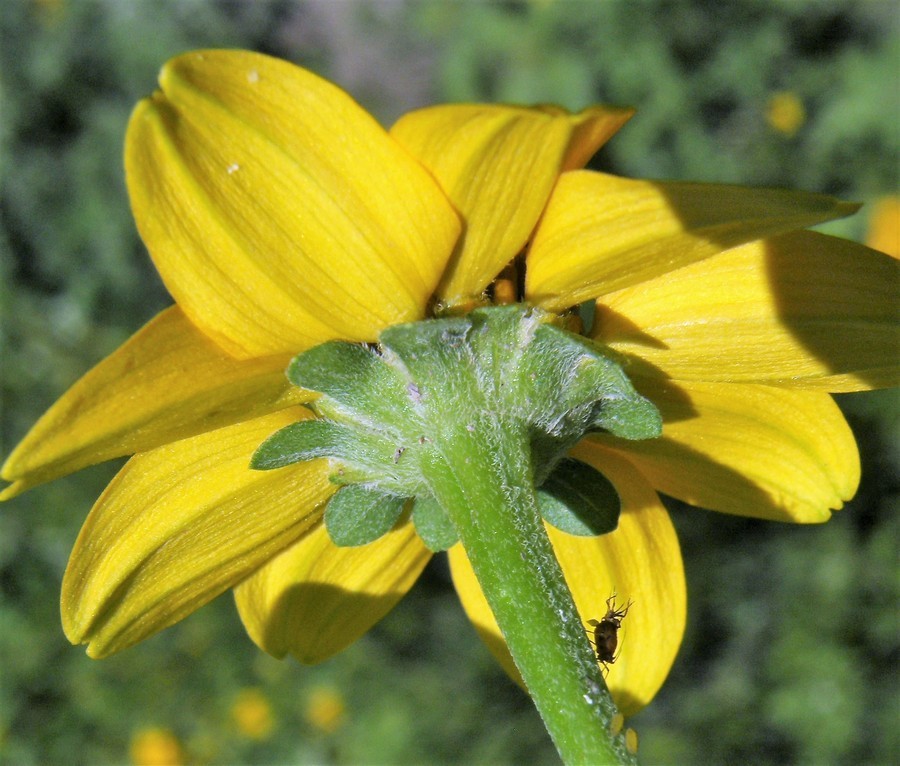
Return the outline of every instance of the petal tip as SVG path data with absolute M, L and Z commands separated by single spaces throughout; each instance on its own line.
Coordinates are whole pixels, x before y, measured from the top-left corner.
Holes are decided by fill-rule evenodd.
M 0 502 L 4 502 L 12 499 L 25 491 L 26 487 L 22 481 L 15 481 L 1 490 L 0 491 Z

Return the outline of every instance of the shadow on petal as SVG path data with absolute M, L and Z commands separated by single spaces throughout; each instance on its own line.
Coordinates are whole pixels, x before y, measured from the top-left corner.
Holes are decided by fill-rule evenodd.
M 900 263 L 887 255 L 850 241 L 813 232 L 800 231 L 767 240 L 765 244 L 765 262 L 778 317 L 808 353 L 818 359 L 836 380 L 837 385 L 825 388 L 834 391 L 891 387 L 900 384 Z
M 626 441 L 599 434 L 587 441 L 604 443 L 628 457 L 658 490 L 696 506 L 746 516 L 799 523 L 819 523 L 827 520 L 855 491 L 859 480 L 859 458 L 853 435 L 831 396 L 823 392 L 752 384 L 682 383 L 636 378 L 638 390 L 657 404 L 664 418 L 663 437 L 654 440 Z
M 852 214 L 858 207 L 818 194 L 726 185 L 634 180 L 590 171 L 571 171 L 560 176 L 533 237 L 527 258 L 526 294 L 531 301 L 553 311 L 660 278 L 744 244 Z
M 592 333 L 603 338 L 606 343 L 626 341 L 637 346 L 661 350 L 666 350 L 670 347 L 663 341 L 646 332 L 636 323 L 624 315 L 598 301 L 596 305 L 594 322 Z
M 350 645 L 384 617 L 415 583 L 431 556 L 416 534 L 412 524 L 407 518 L 387 534 L 367 545 L 348 547 L 334 546 L 322 523 L 238 586 L 234 595 L 239 614 L 251 639 L 266 652 L 280 658 L 289 653 L 301 662 L 311 664 L 323 661 Z
M 376 596 L 331 585 L 316 583 L 299 583 L 282 593 L 272 606 L 270 616 L 263 629 L 263 646 L 270 647 L 284 645 L 287 631 L 292 634 L 291 645 L 285 650 L 303 664 L 316 664 L 326 660 L 353 644 L 392 610 L 406 594 L 405 590 Z M 310 605 L 315 605 L 317 617 L 315 628 L 303 618 L 308 615 Z M 327 629 L 318 629 L 327 624 Z
M 663 493 L 694 506 L 731 514 L 787 522 L 799 521 L 774 502 L 772 496 L 739 472 L 688 446 L 664 437 L 651 443 L 631 442 L 605 436 L 599 438 L 600 443 L 615 450 L 639 468 L 654 488 Z

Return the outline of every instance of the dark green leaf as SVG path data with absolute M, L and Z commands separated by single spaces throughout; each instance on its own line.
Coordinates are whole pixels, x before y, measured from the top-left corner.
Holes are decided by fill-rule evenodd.
M 412 519 L 418 534 L 428 548 L 434 552 L 445 551 L 458 541 L 458 533 L 449 517 L 440 505 L 431 496 L 418 496 L 413 503 Z
M 617 527 L 620 510 L 620 499 L 614 487 L 606 477 L 589 465 L 567 457 L 558 464 L 545 482 L 538 490 L 538 501 L 542 517 L 553 526 L 569 534 L 581 536 L 593 536 L 611 532 Z
M 359 546 L 372 542 L 387 533 L 395 525 L 403 510 L 407 498 L 384 493 L 359 484 L 344 486 L 335 494 L 327 504 L 324 516 L 325 525 L 330 537 L 335 544 L 342 547 Z
M 288 367 L 287 377 L 296 386 L 319 392 L 325 395 L 314 406 L 328 417 L 337 412 L 363 424 L 390 422 L 399 415 L 408 417 L 411 402 L 407 392 L 407 382 L 395 368 L 388 364 L 373 350 L 362 345 L 346 342 L 334 341 L 319 345 L 295 357 Z
M 530 395 L 538 402 L 546 403 L 557 399 L 556 408 L 544 405 L 542 417 L 554 427 L 559 427 L 553 418 L 555 410 L 565 414 L 566 421 L 576 423 L 586 431 L 603 431 L 627 439 L 642 439 L 659 437 L 662 426 L 661 416 L 655 406 L 636 391 L 620 365 L 618 357 L 601 345 L 589 339 L 569 333 L 551 324 L 543 324 L 537 329 L 534 342 L 524 362 L 534 370 L 530 377 L 534 390 Z
M 323 419 L 301 421 L 282 428 L 261 444 L 251 459 L 251 468 L 262 470 L 275 469 L 299 462 L 325 457 L 333 458 L 354 465 L 370 463 L 379 454 L 390 456 L 394 450 L 390 443 L 374 434 L 370 434 L 346 425 Z

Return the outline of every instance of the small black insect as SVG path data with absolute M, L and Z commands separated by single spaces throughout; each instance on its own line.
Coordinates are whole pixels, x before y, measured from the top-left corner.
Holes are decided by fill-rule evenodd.
M 615 602 L 616 595 L 615 593 L 606 601 L 607 612 L 601 620 L 592 619 L 587 622 L 593 629 L 593 643 L 597 658 L 603 669 L 608 671 L 608 665 L 614 663 L 617 658 L 616 652 L 618 645 L 618 631 L 633 602 L 629 600 L 624 609 L 618 609 Z

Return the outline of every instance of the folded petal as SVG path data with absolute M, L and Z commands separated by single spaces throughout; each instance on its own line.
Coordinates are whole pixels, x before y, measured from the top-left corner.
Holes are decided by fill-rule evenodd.
M 748 244 L 633 287 L 604 296 L 598 306 L 593 334 L 598 340 L 647 363 L 662 374 L 679 380 L 757 382 L 834 391 L 850 391 L 898 385 L 900 376 L 900 263 L 884 254 L 849 241 L 812 232 L 796 232 Z
M 271 471 L 249 470 L 250 455 L 269 434 L 309 413 L 302 408 L 295 408 L 174 443 L 133 457 L 105 490 L 88 517 L 75 544 L 62 585 L 62 616 L 65 633 L 73 643 L 87 643 L 89 656 L 102 657 L 125 648 L 178 621 L 252 573 L 308 530 L 322 516 L 318 509 L 334 491 L 325 461 L 314 461 Z
M 208 51 L 185 54 L 170 61 L 160 73 L 161 92 L 140 103 L 134 112 L 126 135 L 126 168 L 128 187 L 138 228 L 165 283 L 190 320 L 229 352 L 244 357 L 294 352 L 331 338 L 374 340 L 382 327 L 421 318 L 459 233 L 459 219 L 433 179 L 374 120 L 340 89 L 304 70 L 283 61 L 244 51 Z
M 35 485 L 115 457 L 147 451 L 164 444 L 292 406 L 312 398 L 313 394 L 290 386 L 284 374 L 291 357 L 282 356 L 243 360 L 233 359 L 197 330 L 176 306 L 162 312 L 124 344 L 81 378 L 44 414 L 9 457 L 2 469 L 2 478 L 15 482 L 0 494 L 0 500 L 7 499 Z
M 596 107 L 574 115 L 550 107 L 529 108 L 474 104 L 431 107 L 406 114 L 392 128 L 390 134 L 431 170 L 464 219 L 466 226 L 437 292 L 443 303 L 455 305 L 478 295 L 508 262 L 523 248 L 534 227 L 561 170 L 582 165 L 630 117 L 634 110 Z
M 530 300 L 553 311 L 651 279 L 749 241 L 781 233 L 851 214 L 857 207 L 826 196 L 801 192 L 723 185 L 634 180 L 588 171 L 573 171 L 562 175 L 548 202 L 527 257 L 526 293 Z
M 854 437 L 837 405 L 829 395 L 819 391 L 800 391 L 759 385 L 683 383 L 635 378 L 635 386 L 660 409 L 664 421 L 662 438 L 637 442 L 605 436 L 591 438 L 617 450 L 635 465 L 657 490 L 700 507 L 739 515 L 799 523 L 819 523 L 831 517 L 830 509 L 838 509 L 855 493 L 860 477 L 859 456 Z
M 623 499 L 619 527 L 614 532 L 596 537 L 574 537 L 547 526 L 548 533 L 583 621 L 604 618 L 607 599 L 615 592 L 619 604 L 633 603 L 619 631 L 619 653 L 615 663 L 610 665 L 606 681 L 616 703 L 624 715 L 633 715 L 649 702 L 665 680 L 681 642 L 686 622 L 686 588 L 681 556 L 676 534 L 666 511 L 655 492 L 633 466 L 613 453 L 594 444 L 582 444 L 572 453 L 607 475 Z M 518 674 L 462 547 L 458 543 L 449 552 L 453 580 L 467 614 L 489 648 L 510 675 L 520 683 Z
M 320 524 L 234 589 L 236 604 L 248 634 L 260 648 L 280 659 L 289 653 L 302 662 L 310 664 L 322 661 L 352 644 L 388 613 L 413 585 L 431 556 L 408 519 L 377 540 L 361 547 L 338 547 L 331 542 L 324 525 Z

